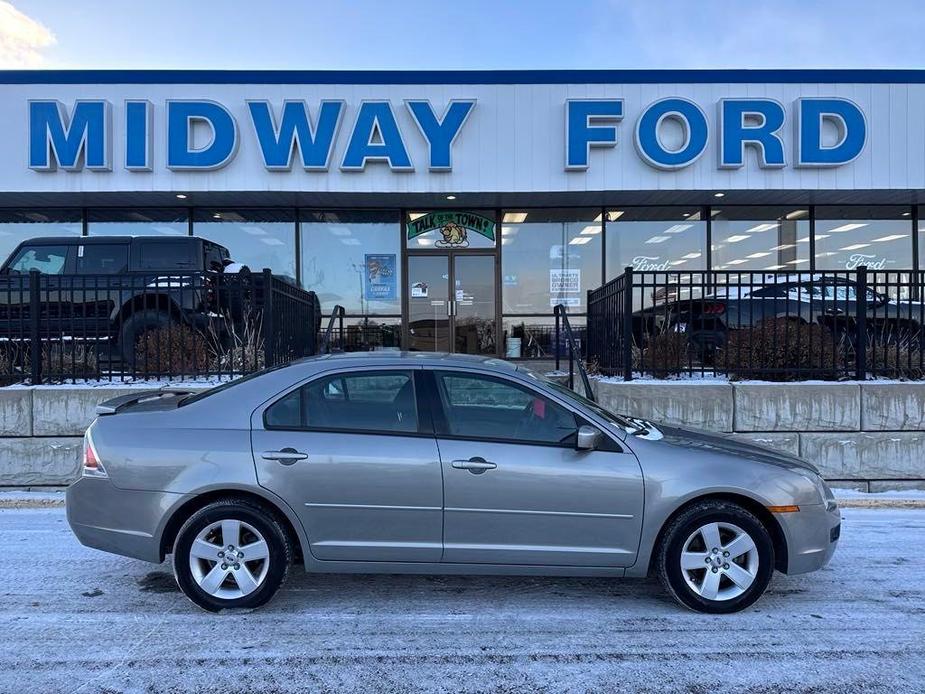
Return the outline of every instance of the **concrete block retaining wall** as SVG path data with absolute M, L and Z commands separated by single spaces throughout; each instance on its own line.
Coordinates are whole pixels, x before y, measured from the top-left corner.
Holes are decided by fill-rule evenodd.
M 601 404 L 610 409 L 669 424 L 713 431 L 800 456 L 817 465 L 827 479 L 868 491 L 895 489 L 925 488 L 925 383 L 773 383 L 625 382 L 594 381 L 593 386 Z
M 16 387 L 0 388 L 0 487 L 62 486 L 71 483 L 79 473 L 82 454 L 82 435 L 95 417 L 95 408 L 98 403 L 117 396 L 153 389 L 145 386 L 135 387 L 106 386 L 77 388 L 57 386 L 41 387 Z
M 675 425 L 714 431 L 801 456 L 819 466 L 826 478 L 871 491 L 890 489 L 925 488 L 925 383 L 840 383 L 806 384 L 663 382 L 593 382 L 599 401 L 609 409 Z M 119 395 L 151 388 L 104 386 L 94 388 L 55 387 L 0 387 L 0 486 L 67 485 L 79 472 L 82 433 L 93 420 L 97 403 Z

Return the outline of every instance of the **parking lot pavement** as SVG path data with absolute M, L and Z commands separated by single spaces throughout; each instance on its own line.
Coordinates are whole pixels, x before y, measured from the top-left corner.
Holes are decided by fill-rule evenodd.
M 776 574 L 768 594 L 744 614 L 706 617 L 675 606 L 655 581 L 543 578 L 307 575 L 294 569 L 281 594 L 265 608 L 256 612 L 213 615 L 199 611 L 178 592 L 168 564 L 157 566 L 81 548 L 70 533 L 62 509 L 0 509 L 3 562 L 0 566 L 0 692 L 217 691 L 235 692 L 307 690 L 402 691 L 557 691 L 814 692 L 925 691 L 925 510 L 846 509 L 841 544 L 831 565 L 819 573 L 793 577 Z

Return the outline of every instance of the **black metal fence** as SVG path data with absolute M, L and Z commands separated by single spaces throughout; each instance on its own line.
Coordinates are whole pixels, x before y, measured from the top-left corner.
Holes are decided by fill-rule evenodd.
M 388 349 L 397 350 L 401 349 L 401 325 L 392 323 L 379 323 L 375 319 L 367 318 L 355 323 L 347 324 L 348 318 L 339 314 L 336 306 L 330 316 L 328 321 L 316 337 L 319 351 L 324 351 L 326 347 L 331 351 L 360 352 Z
M 245 270 L 240 273 L 181 272 L 121 275 L 52 275 L 35 272 L 0 276 L 0 385 L 21 382 L 34 384 L 91 381 L 128 381 L 140 379 L 164 379 L 231 378 L 315 353 L 321 316 L 316 296 L 273 276 L 269 270 L 253 274 Z
M 508 355 L 512 358 L 535 359 L 559 359 L 565 356 L 569 351 L 566 337 L 557 318 L 553 325 L 541 324 L 531 324 L 526 322 L 514 323 L 510 328 L 510 333 L 507 338 L 513 337 L 521 340 L 520 352 L 518 356 Z M 586 327 L 582 325 L 570 325 L 577 353 L 583 355 L 586 342 Z M 576 319 L 572 320 L 584 320 L 580 318 Z
M 640 272 L 627 268 L 623 274 L 588 294 L 587 360 L 591 368 L 607 376 L 666 378 L 679 375 L 710 375 L 771 380 L 896 378 L 925 379 L 925 348 L 923 344 L 925 271 L 881 270 L 860 267 L 854 270 L 804 273 L 713 271 L 687 272 L 676 271 Z

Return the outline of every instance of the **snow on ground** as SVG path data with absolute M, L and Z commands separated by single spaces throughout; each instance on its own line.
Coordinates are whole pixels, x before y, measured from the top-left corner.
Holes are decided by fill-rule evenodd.
M 921 500 L 925 501 L 925 489 L 891 490 L 880 492 L 865 492 L 853 489 L 839 488 L 833 488 L 833 493 L 838 501 L 847 500 Z
M 925 510 L 845 510 L 842 540 L 833 562 L 822 571 L 802 576 L 775 575 L 769 594 L 743 614 L 707 617 L 675 606 L 655 581 L 581 578 L 376 576 L 310 575 L 295 569 L 278 598 L 256 612 L 213 615 L 199 611 L 178 592 L 169 569 L 82 548 L 69 532 L 62 509 L 0 510 L 4 560 L 0 566 L 0 692 L 219 691 L 521 691 L 762 692 L 925 692 L 925 555 L 920 550 L 925 532 Z

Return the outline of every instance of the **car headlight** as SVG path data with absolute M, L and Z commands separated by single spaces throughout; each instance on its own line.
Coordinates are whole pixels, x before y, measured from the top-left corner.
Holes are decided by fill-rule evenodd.
M 823 477 L 817 475 L 815 482 L 816 486 L 820 493 L 823 502 L 826 506 L 826 511 L 830 512 L 836 510 L 838 507 L 837 502 L 831 489 L 822 478 Z

